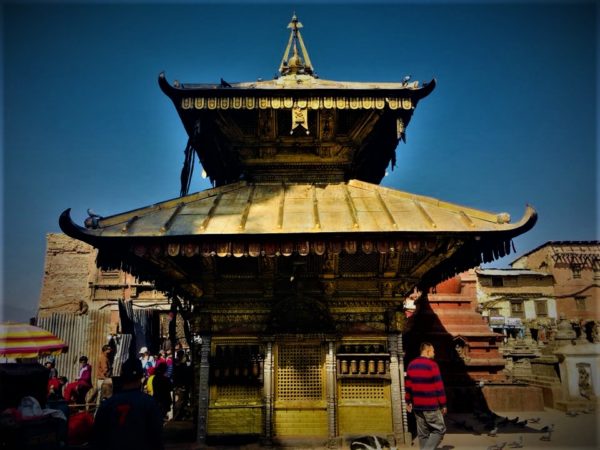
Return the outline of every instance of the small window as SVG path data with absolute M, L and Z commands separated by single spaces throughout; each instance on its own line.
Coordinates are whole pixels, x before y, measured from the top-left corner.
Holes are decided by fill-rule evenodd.
M 502 277 L 496 276 L 492 276 L 492 286 L 495 287 L 500 287 L 504 286 L 503 279 Z
M 572 264 L 571 267 L 573 278 L 581 278 L 581 264 Z
M 524 316 L 523 302 L 521 301 L 517 301 L 519 302 L 512 302 L 511 305 L 511 316 L 514 317 L 523 318 Z
M 586 311 L 586 297 L 584 296 L 577 296 L 576 298 L 575 296 L 576 309 L 579 311 Z
M 535 302 L 535 311 L 537 316 L 540 317 L 544 317 L 548 316 L 547 300 L 539 300 Z
M 120 273 L 119 270 L 110 270 L 106 271 L 102 270 L 101 273 L 102 278 L 110 279 L 119 278 Z
M 498 308 L 490 308 L 488 309 L 489 313 L 489 316 L 492 317 L 497 317 L 501 315 L 500 313 L 500 309 Z

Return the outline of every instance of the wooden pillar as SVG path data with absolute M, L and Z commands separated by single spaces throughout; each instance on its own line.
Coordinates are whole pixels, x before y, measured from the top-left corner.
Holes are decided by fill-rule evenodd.
M 203 445 L 206 443 L 207 431 L 207 423 L 209 400 L 209 371 L 210 369 L 209 360 L 211 344 L 211 335 L 201 335 L 200 354 L 200 368 L 198 378 L 198 400 L 197 433 L 197 443 Z
M 273 415 L 274 393 L 274 367 L 273 342 L 271 341 L 266 342 L 266 347 L 263 372 L 264 386 L 263 384 L 264 402 L 264 444 L 269 445 L 272 443 L 273 435 Z
M 399 335 L 395 333 L 388 336 L 388 342 L 390 354 L 391 395 L 392 411 L 392 420 L 393 432 L 396 443 L 394 445 L 400 445 L 405 443 L 406 436 L 405 429 L 406 417 L 403 404 L 404 404 L 402 396 L 403 385 L 401 383 L 401 376 L 400 371 L 402 356 L 402 351 L 399 347 Z
M 335 343 L 332 341 L 327 342 L 328 346 L 326 357 L 326 394 L 327 404 L 328 426 L 330 444 L 338 435 L 337 426 L 337 416 L 336 412 L 337 408 L 336 393 L 336 370 L 335 347 Z

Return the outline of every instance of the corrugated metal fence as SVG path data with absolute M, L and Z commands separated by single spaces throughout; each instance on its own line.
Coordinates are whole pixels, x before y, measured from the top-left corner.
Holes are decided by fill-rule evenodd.
M 59 376 L 66 376 L 70 382 L 78 377 L 79 369 L 79 357 L 86 354 L 89 363 L 92 367 L 92 379 L 96 380 L 96 364 L 101 353 L 102 346 L 110 341 L 110 326 L 111 312 L 107 310 L 92 310 L 84 315 L 75 315 L 71 313 L 54 313 L 50 316 L 38 317 L 37 325 L 50 331 L 65 341 L 69 346 L 68 352 L 54 357 L 57 371 Z M 157 345 L 152 345 L 159 331 L 157 317 L 154 310 L 133 308 L 130 301 L 126 303 L 127 314 L 134 323 L 135 341 L 132 335 L 122 334 L 115 337 L 116 350 L 114 354 L 113 369 L 113 375 L 119 376 L 121 365 L 128 357 L 130 345 L 135 342 L 136 347 L 134 354 L 143 346 L 147 346 L 153 349 Z M 39 363 L 43 363 L 49 358 L 41 358 Z
M 75 315 L 71 313 L 53 313 L 52 315 L 38 318 L 37 325 L 50 331 L 65 341 L 69 346 L 68 352 L 55 357 L 55 365 L 59 376 L 66 376 L 70 382 L 78 377 L 79 369 L 79 357 L 83 355 L 87 356 L 93 369 L 92 376 L 94 380 L 96 375 L 94 369 L 101 353 L 102 346 L 110 340 L 110 310 L 92 310 L 86 315 Z M 43 358 L 39 362 L 44 363 L 47 358 Z

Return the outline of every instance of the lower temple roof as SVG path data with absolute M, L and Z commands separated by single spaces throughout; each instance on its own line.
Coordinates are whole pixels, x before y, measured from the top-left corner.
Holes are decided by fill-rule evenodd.
M 63 212 L 59 221 L 61 229 L 68 235 L 98 248 L 97 265 L 106 270 L 123 269 L 144 281 L 154 282 L 158 289 L 190 299 L 198 298 L 203 292 L 203 270 L 214 265 L 215 259 L 246 264 L 257 258 L 269 267 L 268 260 L 291 257 L 295 261 L 308 258 L 319 259 L 323 277 L 337 276 L 326 272 L 330 258 L 342 257 L 360 260 L 364 255 L 379 256 L 383 273 L 398 285 L 395 289 L 407 295 L 415 285 L 424 290 L 455 274 L 509 254 L 513 238 L 531 229 L 538 218 L 535 210 L 528 206 L 522 219 L 512 225 L 507 213 L 495 214 L 358 181 L 327 184 L 235 183 L 203 191 L 108 217 L 91 216 L 86 219 L 84 228 L 72 222 L 69 209 Z
M 203 236 L 302 235 L 353 234 L 410 233 L 432 235 L 450 233 L 466 233 L 471 235 L 481 233 L 508 232 L 514 235 L 522 233 L 535 219 L 535 211 L 528 206 L 524 216 L 518 223 L 511 224 L 509 215 L 505 213 L 495 214 L 371 184 L 354 180 L 345 183 L 329 184 L 273 184 L 267 183 L 255 184 L 241 182 L 203 191 L 120 214 L 87 222 L 88 228 L 77 228 L 74 224 L 68 227 L 77 230 L 78 238 L 121 238 Z

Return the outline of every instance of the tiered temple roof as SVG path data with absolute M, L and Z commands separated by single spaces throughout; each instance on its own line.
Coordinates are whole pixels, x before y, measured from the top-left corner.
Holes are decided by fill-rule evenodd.
M 68 209 L 61 216 L 60 225 L 65 233 L 100 248 L 99 264 L 113 267 L 122 265 L 130 271 L 184 297 L 194 298 L 201 289 L 193 280 L 198 277 L 198 265 L 175 262 L 176 257 L 325 255 L 350 254 L 412 254 L 404 266 L 381 274 L 407 281 L 400 290 L 406 293 L 417 283 L 425 288 L 459 272 L 510 253 L 511 239 L 533 227 L 537 213 L 529 206 L 521 220 L 513 225 L 507 213 L 494 214 L 378 186 L 388 166 L 395 163 L 396 148 L 404 134 L 417 104 L 435 88 L 435 79 L 423 85 L 406 77 L 399 83 L 363 83 L 328 81 L 317 77 L 303 42 L 297 17 L 292 17 L 290 38 L 276 79 L 242 83 L 191 84 L 175 82 L 170 85 L 161 73 L 158 85 L 173 102 L 188 136 L 180 197 L 105 218 L 89 218 L 84 229 L 71 222 Z M 187 195 L 195 155 L 216 187 L 202 192 Z

